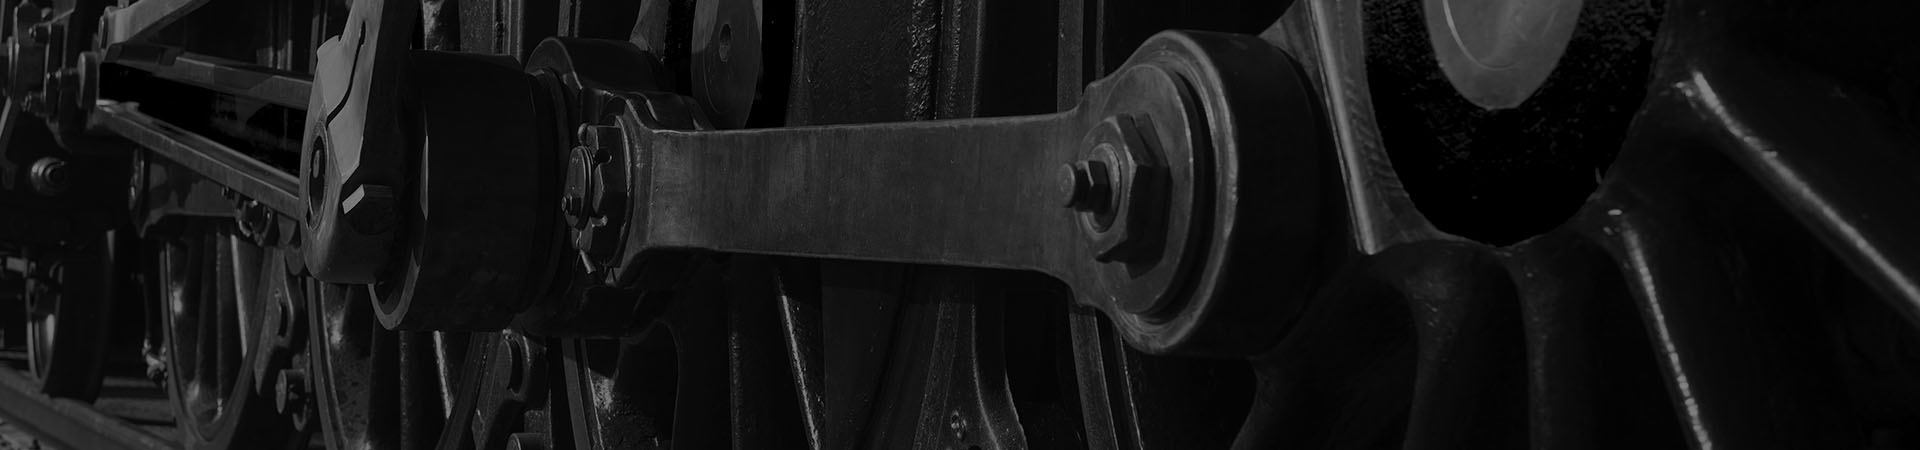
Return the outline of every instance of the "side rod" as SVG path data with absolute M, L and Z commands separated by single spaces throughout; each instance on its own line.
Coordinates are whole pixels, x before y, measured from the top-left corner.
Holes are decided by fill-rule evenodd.
M 1075 112 L 1048 115 L 951 121 L 712 132 L 659 131 L 648 144 L 650 175 L 646 180 L 652 205 L 647 226 L 629 228 L 648 246 L 902 262 L 925 262 L 1057 272 L 1069 256 L 1058 243 L 1076 241 L 1073 211 L 1065 208 L 1057 170 L 1073 162 L 1085 119 Z
M 219 143 L 141 113 L 131 103 L 102 103 L 93 114 L 94 128 L 102 128 L 149 149 L 247 197 L 257 200 L 271 209 L 295 217 L 303 213 L 305 207 L 299 196 L 299 182 L 293 175 Z

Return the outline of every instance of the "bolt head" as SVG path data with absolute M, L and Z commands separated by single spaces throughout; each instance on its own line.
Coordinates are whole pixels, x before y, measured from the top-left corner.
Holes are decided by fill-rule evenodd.
M 394 226 L 397 207 L 393 191 L 389 186 L 373 184 L 363 184 L 358 187 L 341 202 L 342 211 L 347 223 L 356 231 L 367 234 L 378 234 L 388 231 Z
M 284 412 L 304 408 L 306 397 L 304 391 L 307 387 L 306 375 L 304 370 L 296 368 L 288 368 L 280 371 L 275 384 L 275 405 L 277 410 Z
M 1084 154 L 1092 184 L 1090 202 L 1100 207 L 1083 209 L 1082 221 L 1098 262 L 1116 262 L 1134 259 L 1136 249 L 1149 249 L 1159 244 L 1160 223 L 1167 220 L 1159 215 L 1167 201 L 1163 187 L 1164 167 L 1158 160 L 1156 142 L 1150 123 L 1145 118 L 1121 114 L 1107 118 L 1091 130 L 1083 140 L 1087 149 Z M 1096 204 L 1101 200 L 1108 202 L 1103 205 Z
M 1105 163 L 1094 161 L 1079 161 L 1061 166 L 1060 173 L 1060 188 L 1065 207 L 1098 215 L 1104 213 L 1111 205 L 1110 199 L 1112 188 L 1111 178 Z
M 626 182 L 626 168 L 623 164 L 603 163 L 595 166 L 590 198 L 591 206 L 591 213 L 594 217 L 605 218 L 616 223 L 623 219 L 626 212 L 629 187 Z
M 43 157 L 36 161 L 29 170 L 31 185 L 38 192 L 44 195 L 54 195 L 64 192 L 70 187 L 71 177 L 68 163 L 62 159 L 54 157 Z

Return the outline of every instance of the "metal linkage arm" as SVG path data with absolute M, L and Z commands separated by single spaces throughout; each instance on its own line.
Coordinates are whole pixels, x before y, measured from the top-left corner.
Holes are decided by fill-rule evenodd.
M 1076 162 L 1082 135 L 1092 118 L 1083 111 L 1055 115 L 895 124 L 715 132 L 660 131 L 641 139 L 650 159 L 637 165 L 649 171 L 641 180 L 649 201 L 645 226 L 629 227 L 629 238 L 647 248 L 691 248 L 723 251 L 1023 269 L 1066 275 L 1081 254 L 1073 250 L 1083 233 L 1075 224 L 1077 211 L 1064 207 L 1073 188 L 1060 171 Z
M 93 127 L 117 134 L 203 175 L 216 182 L 283 214 L 294 216 L 304 212 L 304 203 L 300 201 L 298 180 L 292 175 L 224 145 L 141 113 L 132 104 L 110 103 L 99 106 L 93 116 Z
M 571 159 L 564 206 L 582 260 L 610 284 L 631 285 L 657 278 L 677 264 L 648 264 L 651 258 L 692 250 L 1019 269 L 1047 273 L 1071 285 L 1081 303 L 1107 311 L 1134 344 L 1144 350 L 1223 354 L 1247 352 L 1272 342 L 1279 327 L 1240 329 L 1214 318 L 1258 314 L 1282 321 L 1233 320 L 1237 323 L 1282 323 L 1294 313 L 1310 282 L 1273 277 L 1309 265 L 1324 253 L 1313 238 L 1322 192 L 1315 174 L 1324 132 L 1307 88 L 1287 55 L 1252 36 L 1168 32 L 1149 40 L 1119 72 L 1090 86 L 1084 100 L 1072 111 L 1039 116 L 736 131 L 687 130 L 702 123 L 684 98 L 650 92 L 601 92 L 598 100 L 612 104 L 582 126 Z
M 150 73 L 157 77 L 202 87 L 229 94 L 256 99 L 284 107 L 305 110 L 309 105 L 312 83 L 306 76 L 206 55 L 190 53 L 174 47 L 142 44 L 117 44 L 107 48 L 102 62 L 125 66 Z
M 210 0 L 140 0 L 123 7 L 108 7 L 100 19 L 101 44 L 108 45 L 141 40 L 151 37 L 154 33 L 208 3 Z

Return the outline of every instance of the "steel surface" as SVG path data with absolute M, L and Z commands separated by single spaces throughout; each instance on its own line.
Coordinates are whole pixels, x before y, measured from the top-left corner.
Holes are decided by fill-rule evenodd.
M 210 139 L 179 128 L 140 112 L 134 104 L 110 103 L 98 107 L 94 116 L 95 126 L 122 136 L 245 196 L 254 199 L 283 214 L 297 217 L 305 211 L 305 204 L 298 199 L 299 183 L 293 175 Z
M 177 49 L 149 46 L 116 46 L 109 49 L 104 63 L 117 64 L 148 72 L 159 77 L 234 95 L 262 100 L 272 104 L 304 111 L 308 106 L 312 84 L 311 80 L 305 76 L 212 56 L 182 52 Z

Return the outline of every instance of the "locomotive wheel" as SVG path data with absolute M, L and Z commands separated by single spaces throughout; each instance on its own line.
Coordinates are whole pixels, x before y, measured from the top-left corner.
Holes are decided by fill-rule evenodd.
M 1908 278 L 1856 262 L 1905 231 L 1857 231 L 1871 221 L 1803 213 L 1858 202 L 1878 206 L 1871 215 L 1899 209 L 1866 192 L 1810 194 L 1808 174 L 1871 173 L 1858 166 L 1839 171 L 1832 160 L 1892 158 L 1907 151 L 1884 143 L 1912 141 L 1867 131 L 1846 157 L 1818 158 L 1841 145 L 1797 136 L 1851 136 L 1829 122 L 1797 119 L 1815 109 L 1863 123 L 1898 121 L 1881 110 L 1799 95 L 1814 92 L 1865 92 L 1885 98 L 1881 76 L 1914 68 L 1910 60 L 1839 44 L 1863 28 L 1911 37 L 1886 18 L 1894 3 L 1842 13 L 1808 9 L 1728 14 L 1747 5 L 1709 1 L 1465 2 L 1438 0 L 1326 0 L 1297 2 L 1264 38 L 1299 57 L 1324 94 L 1345 171 L 1355 254 L 1325 284 L 1277 347 L 1252 358 L 1259 389 L 1235 448 L 1489 448 L 1872 447 L 1910 445 L 1914 420 L 1913 402 L 1915 317 Z M 1821 44 L 1753 43 L 1739 36 L 1757 24 L 1786 27 Z M 1876 76 L 1856 75 L 1834 61 L 1852 58 L 1890 67 Z M 1886 184 L 1893 179 L 1861 177 L 1825 187 Z M 1856 230 L 1845 239 L 1834 239 L 1833 228 Z
M 187 448 L 227 449 L 236 448 L 282 448 L 305 437 L 289 418 L 275 411 L 275 387 L 257 381 L 253 369 L 268 364 L 264 359 L 285 356 L 288 344 L 275 337 L 285 332 L 267 324 L 282 323 L 273 317 L 292 293 L 286 281 L 284 259 L 280 249 L 256 247 L 222 225 L 197 223 L 186 226 L 181 234 L 155 243 L 154 297 L 164 315 L 166 383 Z
M 396 332 L 382 328 L 372 306 L 368 286 L 330 284 L 302 276 L 293 282 L 303 285 L 311 380 L 323 443 L 329 448 L 382 449 L 457 447 L 457 443 L 441 443 L 451 417 L 473 414 L 472 408 L 456 409 L 456 397 L 489 394 L 466 380 L 478 378 L 482 371 L 467 364 L 484 362 L 482 355 L 500 340 L 499 333 Z
M 118 265 L 123 243 L 118 239 L 119 233 L 110 230 L 101 237 L 78 248 L 78 252 L 59 258 L 36 277 L 30 277 L 26 299 L 29 362 L 32 372 L 41 383 L 42 392 L 52 396 L 91 401 L 97 396 L 100 387 L 114 300 L 120 274 Z
M 734 431 L 728 425 L 733 402 L 729 401 L 730 376 L 726 301 L 709 289 L 672 295 L 649 293 L 644 301 L 665 304 L 663 313 L 639 326 L 633 336 L 624 338 L 569 340 L 563 344 L 566 395 L 570 400 L 573 441 L 588 449 L 656 448 L 661 449 L 725 448 Z

